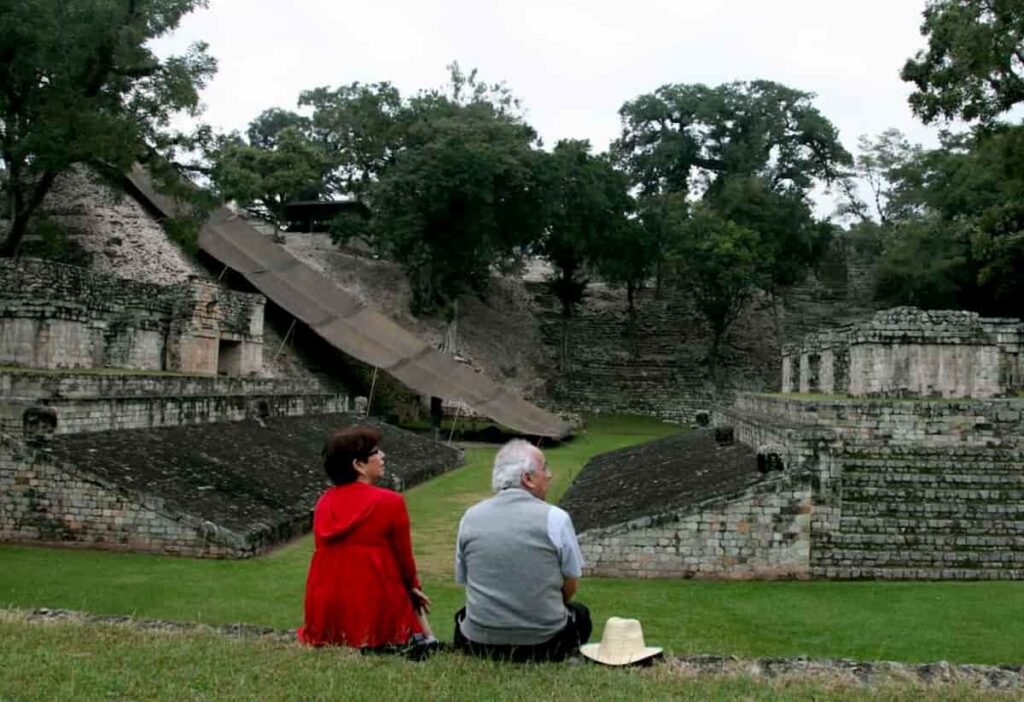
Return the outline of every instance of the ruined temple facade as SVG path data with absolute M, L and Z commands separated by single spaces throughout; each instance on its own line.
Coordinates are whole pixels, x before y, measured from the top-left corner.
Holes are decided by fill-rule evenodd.
M 722 472 L 714 455 L 690 470 L 718 483 L 694 502 L 689 486 L 675 505 L 582 531 L 580 541 L 592 574 L 645 577 L 900 579 L 1024 579 L 1024 395 L 1021 391 L 1020 320 L 982 318 L 967 312 L 924 312 L 908 307 L 881 312 L 863 323 L 811 335 L 785 352 L 783 394 L 740 393 L 733 405 L 715 412 L 714 424 L 732 429 L 735 439 L 767 459 L 731 482 L 714 477 Z
M 264 297 L 225 289 L 212 280 L 192 275 L 185 283 L 162 285 L 133 281 L 64 264 L 24 259 L 0 261 L 0 365 L 57 369 L 116 368 L 149 371 L 168 371 L 192 375 L 252 376 L 262 371 Z
M 991 398 L 1012 396 L 1024 388 L 1023 323 L 1018 319 L 983 318 L 975 313 L 959 311 L 925 311 L 911 307 L 900 307 L 878 313 L 864 321 L 809 335 L 801 343 L 784 346 L 782 362 L 782 391 L 844 395 L 849 397 L 942 398 Z

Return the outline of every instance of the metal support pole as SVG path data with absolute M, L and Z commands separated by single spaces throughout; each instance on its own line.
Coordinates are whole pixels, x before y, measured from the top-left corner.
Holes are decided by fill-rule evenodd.
M 293 318 L 292 322 L 287 333 L 286 334 L 273 358 L 272 363 L 277 361 L 278 356 L 279 356 L 293 331 L 296 325 L 297 320 Z
M 453 435 L 455 430 L 455 426 L 460 414 L 461 408 L 461 400 L 456 407 L 456 412 L 454 417 L 452 423 L 447 443 L 448 446 L 451 446 Z
M 366 412 L 364 416 L 368 417 L 369 416 L 376 385 L 378 372 L 379 368 L 375 366 L 372 378 L 371 387 L 366 407 Z

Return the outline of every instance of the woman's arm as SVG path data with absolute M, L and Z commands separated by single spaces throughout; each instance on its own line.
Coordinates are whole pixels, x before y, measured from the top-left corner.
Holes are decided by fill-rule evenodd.
M 406 505 L 404 499 L 401 495 L 396 495 L 390 541 L 403 583 L 410 592 L 414 589 L 420 589 L 420 583 L 412 550 L 410 522 Z

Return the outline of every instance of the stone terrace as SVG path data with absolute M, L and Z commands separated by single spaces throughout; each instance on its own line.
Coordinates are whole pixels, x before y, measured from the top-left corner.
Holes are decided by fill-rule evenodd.
M 560 503 L 571 515 L 580 532 L 580 544 L 591 575 L 656 578 L 663 577 L 782 578 L 809 577 L 810 482 L 804 478 L 759 472 L 756 452 L 741 443 L 718 444 L 712 430 L 705 429 L 602 455 L 589 462 Z
M 0 371 L 0 430 L 12 434 L 21 433 L 24 413 L 31 408 L 52 410 L 56 421 L 53 431 L 57 434 L 176 426 L 257 418 L 345 412 L 350 409 L 348 395 L 324 392 L 321 383 L 313 379 L 290 379 L 132 374 L 10 369 Z
M 318 453 L 329 430 L 363 421 L 351 415 L 320 415 L 148 430 L 101 432 L 60 436 L 28 448 L 7 440 L 0 450 L 0 460 L 7 464 L 0 474 L 0 491 L 6 496 L 0 523 L 0 539 L 74 543 L 92 546 L 221 557 L 248 557 L 310 529 L 313 504 L 327 484 Z M 387 454 L 389 487 L 401 490 L 460 464 L 460 451 L 386 425 L 378 424 Z

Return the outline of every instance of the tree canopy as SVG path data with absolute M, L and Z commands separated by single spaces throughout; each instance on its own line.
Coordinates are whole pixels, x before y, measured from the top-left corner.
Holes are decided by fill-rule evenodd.
M 14 255 L 30 222 L 58 175 L 81 163 L 120 176 L 136 161 L 155 153 L 170 155 L 185 139 L 169 130 L 170 116 L 179 111 L 195 114 L 199 107 L 198 92 L 216 69 L 203 44 L 194 44 L 186 55 L 159 60 L 147 46 L 150 41 L 174 29 L 184 15 L 206 4 L 206 0 L 5 0 L 0 3 L 0 191 L 3 197 L 0 207 L 0 255 Z
M 971 133 L 943 135 L 939 148 L 927 150 L 906 145 L 887 151 L 887 166 L 877 172 L 884 219 L 863 221 L 855 228 L 855 234 L 867 234 L 878 241 L 881 251 L 877 275 L 879 297 L 893 304 L 912 304 L 926 308 L 961 307 L 993 315 L 1020 316 L 1024 292 L 1024 126 L 994 125 Z M 878 146 L 892 140 L 862 141 L 869 154 L 877 153 Z
M 612 147 L 643 196 L 675 191 L 697 196 L 714 187 L 720 176 L 736 175 L 761 178 L 774 190 L 793 190 L 806 194 L 816 180 L 833 181 L 852 160 L 839 141 L 837 129 L 812 105 L 812 95 L 769 81 L 734 82 L 712 88 L 702 84 L 668 84 L 624 104 L 620 110 L 622 134 Z
M 657 253 L 654 266 L 660 284 L 665 258 L 676 274 L 675 281 L 694 297 L 713 334 L 708 356 L 713 366 L 722 336 L 756 289 L 774 290 L 798 282 L 825 251 L 832 228 L 814 217 L 809 196 L 814 185 L 840 179 L 853 160 L 840 143 L 837 129 L 813 106 L 812 95 L 769 81 L 733 82 L 713 88 L 705 85 L 667 85 L 624 104 L 620 111 L 623 132 L 612 148 L 618 162 L 627 171 L 638 194 L 638 210 L 647 235 L 645 245 Z
M 694 208 L 690 216 L 681 221 L 670 251 L 670 261 L 708 323 L 712 336 L 708 357 L 714 378 L 719 345 L 726 331 L 739 315 L 754 293 L 767 284 L 764 262 L 771 259 L 771 252 L 766 250 L 758 233 L 723 216 L 707 205 L 701 204 Z
M 468 94 L 454 90 L 447 94 L 437 91 L 422 93 L 404 102 L 395 118 L 399 127 L 392 135 L 386 163 L 374 179 L 366 181 L 361 190 L 373 213 L 368 225 L 340 230 L 342 237 L 359 234 L 377 251 L 403 266 L 412 288 L 412 309 L 416 313 L 445 308 L 463 292 L 484 293 L 492 266 L 522 255 L 530 244 L 538 240 L 544 225 L 540 159 L 536 134 L 522 119 L 507 110 L 492 94 L 473 90 Z M 453 80 L 458 81 L 462 74 L 455 67 Z
M 544 184 L 546 229 L 539 242 L 538 252 L 551 263 L 554 273 L 548 285 L 561 302 L 564 316 L 573 316 L 575 306 L 582 301 L 588 281 L 588 269 L 594 269 L 602 255 L 614 256 L 605 243 L 616 233 L 626 231 L 623 223 L 631 207 L 626 176 L 615 170 L 608 160 L 591 154 L 589 141 L 561 140 L 546 160 L 545 186 Z
M 254 216 L 279 227 L 284 220 L 286 204 L 295 200 L 316 199 L 326 188 L 325 179 L 331 168 L 330 160 L 309 136 L 309 121 L 299 115 L 278 109 L 264 111 L 250 124 L 246 139 L 236 133 L 219 138 L 210 156 L 212 163 L 210 178 L 223 198 L 234 201 Z
M 906 61 L 900 76 L 917 87 L 909 99 L 913 112 L 927 124 L 939 119 L 989 122 L 1024 100 L 1024 2 L 1020 0 L 928 0 L 921 32 L 928 40 L 928 47 Z

